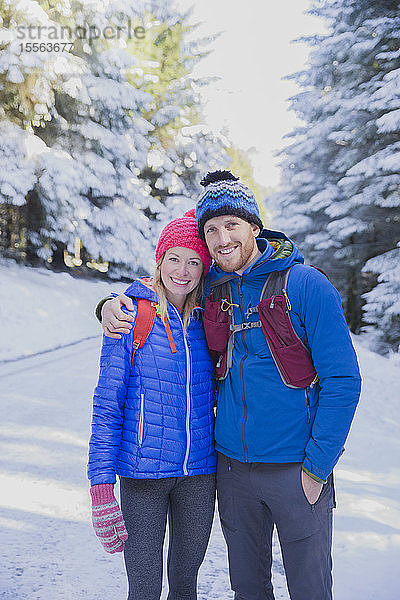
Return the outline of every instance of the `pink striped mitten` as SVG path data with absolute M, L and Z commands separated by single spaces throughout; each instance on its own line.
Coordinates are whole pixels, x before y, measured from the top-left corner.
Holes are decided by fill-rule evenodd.
M 109 553 L 122 552 L 124 547 L 123 542 L 127 540 L 128 536 L 122 513 L 114 495 L 114 484 L 98 484 L 92 486 L 90 491 L 92 500 L 92 521 L 95 533 L 99 538 L 105 550 Z

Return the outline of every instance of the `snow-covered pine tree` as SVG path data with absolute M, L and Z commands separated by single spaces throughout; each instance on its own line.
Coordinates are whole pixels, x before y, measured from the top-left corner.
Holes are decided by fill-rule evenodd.
M 1 141 L 1 230 L 6 232 L 4 244 L 22 248 L 30 263 L 37 256 L 51 260 L 66 247 L 76 251 L 77 243 L 83 243 L 88 256 L 110 261 L 114 266 L 122 262 L 129 263 L 129 273 L 149 262 L 146 252 L 146 227 L 148 220 L 143 212 L 148 205 L 149 193 L 137 179 L 135 171 L 146 162 L 148 143 L 145 136 L 151 127 L 140 115 L 140 105 L 148 99 L 127 82 L 124 71 L 133 58 L 123 49 L 124 41 L 108 42 L 103 34 L 99 40 L 90 40 L 87 32 L 94 28 L 103 33 L 108 25 L 127 27 L 127 20 L 137 16 L 142 7 L 132 2 L 122 10 L 120 4 L 113 1 L 89 3 L 63 0 L 54 5 L 44 2 L 4 0 L 1 6 L 2 30 L 2 53 L 0 61 L 2 112 L 2 128 L 10 135 Z M 75 41 L 72 51 L 47 50 L 46 41 Z M 162 14 L 165 2 L 161 0 L 154 4 Z M 32 50 L 32 38 L 41 49 Z M 11 240 L 10 223 L 17 234 Z M 72 38 L 64 37 L 65 30 L 72 32 Z M 37 169 L 34 178 L 32 158 Z M 125 225 L 125 236 L 120 235 Z
M 163 223 L 193 205 L 199 181 L 206 171 L 226 163 L 225 141 L 199 124 L 199 93 L 190 70 L 201 55 L 196 43 L 184 43 L 185 29 L 170 0 L 125 4 L 123 8 L 113 0 L 104 3 L 63 0 L 53 6 L 43 2 L 31 2 L 39 16 L 31 9 L 25 25 L 49 25 L 80 33 L 71 52 L 56 56 L 45 53 L 42 61 L 49 85 L 45 88 L 49 103 L 30 102 L 35 110 L 22 110 L 21 128 L 31 130 L 31 137 L 40 143 L 30 145 L 35 164 L 25 156 L 26 168 L 36 166 L 36 180 L 23 190 L 27 200 L 24 210 L 24 244 L 30 263 L 37 257 L 62 266 L 66 250 L 75 254 L 71 262 L 79 264 L 83 261 L 109 262 L 109 274 L 115 277 L 132 276 L 138 270 L 148 270 L 151 264 L 154 239 Z M 143 41 L 131 40 L 126 48 L 124 40 L 87 39 L 92 29 L 102 32 L 109 26 L 126 28 L 127 20 L 132 28 L 142 24 L 149 28 Z M 25 95 L 32 94 L 28 79 L 22 76 L 16 85 L 16 107 L 24 106 Z M 142 56 L 142 86 L 131 79 L 138 56 Z M 20 22 L 15 20 L 6 22 L 6 34 L 12 36 L 11 28 Z M 3 116 L 9 120 L 9 105 Z M 154 27 L 157 37 L 149 35 Z M 6 231 L 13 219 L 8 217 Z M 160 55 L 163 60 L 150 60 Z
M 26 146 L 30 137 L 24 130 L 12 122 L 5 120 L 0 122 L 0 215 L 0 253 L 8 257 L 19 258 L 20 254 L 22 220 L 21 215 L 21 207 L 25 206 L 27 192 L 33 187 L 35 180 L 35 163 L 28 158 Z
M 398 139 L 400 98 L 398 85 L 400 69 L 400 17 L 398 1 L 352 0 L 331 0 L 315 3 L 312 12 L 327 20 L 328 34 L 307 39 L 312 47 L 307 70 L 293 76 L 304 90 L 291 99 L 291 105 L 304 123 L 291 134 L 295 141 L 286 148 L 283 166 L 282 191 L 273 199 L 282 208 L 281 221 L 303 250 L 309 260 L 325 269 L 342 293 L 348 320 L 353 331 L 359 331 L 361 324 L 361 296 L 370 280 L 361 270 L 367 260 L 395 247 L 398 240 L 398 213 L 394 210 L 399 204 L 400 167 Z
M 152 127 L 142 116 L 143 107 L 152 101 L 152 97 L 131 85 L 126 73 L 136 59 L 127 51 L 124 39 L 106 39 L 104 34 L 96 39 L 75 39 L 73 54 L 82 65 L 79 73 L 66 73 L 55 91 L 55 108 L 51 121 L 40 134 L 52 151 L 39 157 L 41 172 L 36 189 L 46 212 L 46 225 L 40 229 L 42 238 L 47 239 L 47 250 L 60 261 L 64 247 L 73 253 L 77 242 L 82 245 L 82 259 L 109 263 L 108 274 L 114 277 L 131 277 L 139 271 L 147 271 L 151 265 L 152 249 L 148 212 L 158 212 L 157 200 L 150 195 L 150 188 L 137 177 L 146 163 L 149 146 L 147 136 Z M 132 1 L 122 5 L 111 0 L 107 2 L 75 2 L 69 15 L 71 28 L 81 27 L 104 32 L 108 26 L 115 31 L 129 21 L 133 23 L 143 16 L 144 6 Z M 166 2 L 153 3 L 155 9 L 162 15 Z
M 365 321 L 369 324 L 363 329 L 372 334 L 372 342 L 371 347 L 376 350 L 386 352 L 388 347 L 395 352 L 400 352 L 400 241 L 398 247 L 369 260 L 363 268 L 363 272 L 374 272 L 377 277 L 377 285 L 363 296 L 366 301 L 364 308 L 365 314 Z
M 0 197 L 0 250 L 3 255 L 24 259 L 29 248 L 30 231 L 39 229 L 42 216 L 39 210 L 31 211 L 32 200 L 29 195 L 36 181 L 35 164 L 32 158 L 33 153 L 43 149 L 44 145 L 33 132 L 32 123 L 42 127 L 51 117 L 54 101 L 53 89 L 63 68 L 67 68 L 69 56 L 65 57 L 62 65 L 55 53 L 27 52 L 21 48 L 22 41 L 28 34 L 29 27 L 51 28 L 56 25 L 38 3 L 33 0 L 1 0 L 0 5 Z

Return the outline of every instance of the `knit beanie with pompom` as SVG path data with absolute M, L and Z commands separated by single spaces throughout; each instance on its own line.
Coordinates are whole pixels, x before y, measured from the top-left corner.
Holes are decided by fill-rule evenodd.
M 249 188 L 239 181 L 239 178 L 235 176 L 229 171 L 225 171 L 217 170 L 206 175 L 200 183 L 205 189 L 200 195 L 197 202 L 196 211 L 196 215 L 199 235 L 203 241 L 205 239 L 204 230 L 205 223 L 211 218 L 224 215 L 234 215 L 250 223 L 255 223 L 262 231 L 263 225 L 260 216 L 257 202 L 253 193 Z
M 184 247 L 195 251 L 200 257 L 204 265 L 204 275 L 208 274 L 211 264 L 211 257 L 204 241 L 199 237 L 195 215 L 195 209 L 188 211 L 181 217 L 175 219 L 166 225 L 162 231 L 158 241 L 155 256 L 157 263 L 168 249 L 175 247 Z

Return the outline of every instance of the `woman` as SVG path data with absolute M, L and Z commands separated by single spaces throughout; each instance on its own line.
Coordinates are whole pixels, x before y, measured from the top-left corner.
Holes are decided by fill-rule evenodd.
M 198 301 L 201 296 L 203 280 L 212 261 L 205 244 L 198 236 L 194 210 L 167 225 L 162 232 L 156 250 L 156 269 L 153 279 L 141 279 L 134 282 L 125 293 L 132 297 L 149 299 L 157 309 L 154 323 L 145 344 L 132 356 L 134 331 L 118 340 L 104 337 L 100 363 L 99 381 L 94 393 L 92 431 L 89 448 L 88 476 L 91 482 L 92 512 L 94 529 L 108 553 L 123 551 L 129 586 L 128 600 L 159 600 L 162 587 L 163 542 L 167 516 L 169 521 L 169 543 L 168 562 L 169 600 L 195 600 L 198 569 L 203 561 L 210 534 L 214 512 L 216 460 L 213 443 L 213 408 L 212 367 L 206 344 Z M 113 492 L 117 474 L 120 478 L 121 510 Z

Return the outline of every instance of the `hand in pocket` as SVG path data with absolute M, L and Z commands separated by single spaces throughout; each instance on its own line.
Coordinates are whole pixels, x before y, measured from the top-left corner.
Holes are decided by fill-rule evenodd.
M 308 475 L 302 470 L 301 477 L 302 485 L 304 493 L 307 499 L 310 504 L 315 504 L 319 498 L 323 488 L 323 484 L 316 481 Z

